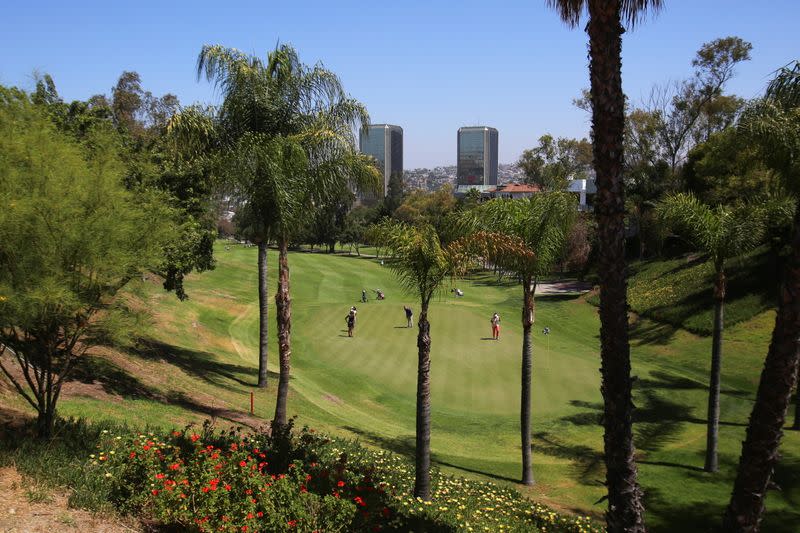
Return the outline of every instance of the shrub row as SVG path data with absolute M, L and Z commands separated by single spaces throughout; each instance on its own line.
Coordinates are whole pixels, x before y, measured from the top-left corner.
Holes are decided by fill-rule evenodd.
M 96 449 L 88 458 L 86 472 L 104 483 L 103 491 L 119 510 L 184 530 L 203 531 L 276 531 L 328 532 L 349 531 L 548 531 L 578 533 L 598 532 L 603 530 L 588 518 L 559 515 L 552 510 L 523 498 L 515 489 L 434 472 L 432 478 L 432 500 L 426 502 L 410 496 L 415 474 L 412 463 L 390 452 L 370 450 L 354 442 L 319 435 L 309 429 L 294 433 L 290 428 L 273 436 L 232 431 L 218 432 L 207 426 L 195 432 L 190 429 L 163 434 L 151 433 L 120 434 L 104 429 Z

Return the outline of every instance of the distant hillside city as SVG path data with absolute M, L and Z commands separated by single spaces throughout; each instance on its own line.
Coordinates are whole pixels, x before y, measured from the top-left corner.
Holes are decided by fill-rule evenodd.
M 438 166 L 432 169 L 426 168 L 418 168 L 411 170 L 404 170 L 403 175 L 403 180 L 406 190 L 413 190 L 417 189 L 421 190 L 432 191 L 437 190 L 445 184 L 449 183 L 455 187 L 457 179 L 457 165 L 450 165 L 448 166 Z M 523 182 L 525 177 L 523 171 L 515 164 L 498 164 L 498 183 L 503 184 L 513 182 Z

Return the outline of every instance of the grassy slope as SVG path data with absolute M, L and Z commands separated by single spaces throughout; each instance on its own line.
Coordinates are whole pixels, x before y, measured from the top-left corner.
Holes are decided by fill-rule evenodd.
M 403 295 L 388 270 L 371 260 L 310 254 L 291 255 L 293 294 L 293 378 L 289 412 L 299 414 L 299 422 L 338 434 L 355 435 L 368 442 L 403 453 L 413 452 L 416 331 L 404 328 L 403 303 L 414 304 L 413 299 Z M 210 416 L 258 424 L 244 415 L 254 378 L 257 319 L 255 297 L 255 248 L 218 248 L 219 269 L 190 279 L 186 286 L 192 299 L 182 304 L 152 283 L 139 283 L 134 290 L 156 313 L 147 350 L 126 358 L 107 352 L 62 402 L 61 414 L 124 419 L 136 424 L 178 425 Z M 649 521 L 653 530 L 703 530 L 717 521 L 732 484 L 733 473 L 773 318 L 772 312 L 764 312 L 727 330 L 724 356 L 720 475 L 711 476 L 701 472 L 705 442 L 705 404 L 710 340 L 663 324 L 641 320 L 633 330 L 634 372 L 637 376 L 637 437 L 641 477 L 647 493 Z M 480 279 L 459 283 L 467 295 L 461 301 L 444 296 L 432 306 L 433 453 L 435 461 L 444 467 L 513 482 L 519 474 L 518 391 L 520 348 L 519 287 Z M 557 506 L 599 513 L 603 506 L 592 506 L 603 495 L 602 481 L 598 339 L 597 310 L 577 297 L 538 298 L 536 333 L 546 325 L 553 331 L 548 344 L 540 334 L 535 337 L 534 403 L 534 464 L 537 483 L 531 496 Z M 784 490 L 769 497 L 767 531 L 791 531 L 800 519 L 800 435 L 787 431 L 783 461 L 775 477 Z M 256 414 L 269 419 L 274 403 L 274 379 L 267 392 L 257 392 Z M 360 307 L 355 339 L 344 336 L 344 317 L 352 304 Z M 489 317 L 496 309 L 503 318 L 502 341 L 494 343 L 489 338 Z M 387 301 L 358 304 L 361 288 L 385 290 Z M 271 344 L 270 369 L 276 370 L 277 349 Z M 270 286 L 275 282 L 274 257 L 271 252 Z

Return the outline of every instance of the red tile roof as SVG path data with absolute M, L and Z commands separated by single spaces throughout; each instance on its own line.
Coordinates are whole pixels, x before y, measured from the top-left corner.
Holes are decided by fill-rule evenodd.
M 517 193 L 536 193 L 541 192 L 541 188 L 537 185 L 522 184 L 516 183 L 510 183 L 498 186 L 489 192 Z

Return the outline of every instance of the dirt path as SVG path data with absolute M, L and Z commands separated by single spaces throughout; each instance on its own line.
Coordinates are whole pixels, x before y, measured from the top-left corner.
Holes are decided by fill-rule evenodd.
M 0 533 L 35 533 L 66 532 L 127 533 L 142 531 L 138 527 L 82 510 L 70 509 L 67 505 L 67 498 L 66 494 L 43 489 L 23 479 L 13 467 L 0 468 L 0 494 L 2 494 L 2 505 L 0 505 Z

